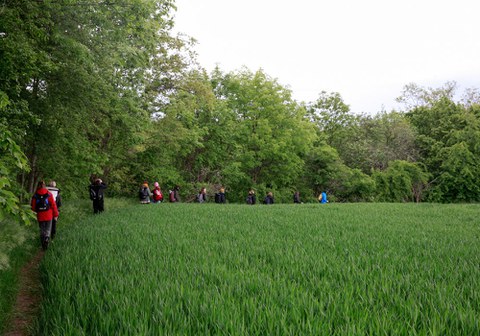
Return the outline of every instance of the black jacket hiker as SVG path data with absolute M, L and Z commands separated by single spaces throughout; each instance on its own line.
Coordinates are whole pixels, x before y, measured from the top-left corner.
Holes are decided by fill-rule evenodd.
M 96 214 L 100 213 L 104 211 L 104 191 L 107 187 L 107 186 L 101 179 L 97 179 L 93 184 L 91 184 L 89 188 L 90 198 L 93 202 L 93 206 L 94 214 Z

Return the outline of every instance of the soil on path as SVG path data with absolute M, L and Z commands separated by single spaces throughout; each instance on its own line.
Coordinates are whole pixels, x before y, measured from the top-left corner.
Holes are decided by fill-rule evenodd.
M 40 277 L 40 272 L 39 268 L 41 260 L 44 255 L 44 251 L 40 250 L 20 271 L 19 280 L 19 290 L 13 312 L 12 318 L 4 336 L 23 336 L 30 335 L 32 330 L 32 325 L 37 317 L 39 312 L 42 291 Z

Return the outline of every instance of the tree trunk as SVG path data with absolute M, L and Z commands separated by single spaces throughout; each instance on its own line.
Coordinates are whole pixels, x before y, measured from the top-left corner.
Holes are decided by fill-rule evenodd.
M 36 167 L 37 155 L 35 154 L 32 155 L 31 164 L 31 168 L 29 176 L 29 187 L 28 191 L 29 193 L 33 193 L 36 189 L 36 187 L 35 189 L 37 181 Z

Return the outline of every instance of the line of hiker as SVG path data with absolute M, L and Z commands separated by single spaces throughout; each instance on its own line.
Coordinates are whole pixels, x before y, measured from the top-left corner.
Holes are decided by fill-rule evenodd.
M 139 189 L 138 194 L 139 200 L 141 204 L 160 203 L 164 202 L 164 196 L 160 186 L 158 182 L 154 182 L 154 188 L 151 190 L 149 186 L 148 181 L 145 180 Z M 179 194 L 180 188 L 178 185 L 168 192 L 168 200 L 173 203 L 182 201 Z
M 160 203 L 164 202 L 164 197 L 158 182 L 154 182 L 154 190 L 149 189 L 148 181 L 145 180 L 142 184 L 138 192 L 139 200 L 141 204 Z M 226 204 L 226 198 L 225 189 L 222 185 L 214 195 L 214 202 L 218 204 Z M 170 203 L 180 202 L 180 196 L 179 194 L 180 188 L 177 184 L 173 189 L 168 191 L 168 199 Z M 209 198 L 206 187 L 202 187 L 195 196 L 195 202 L 200 203 L 207 203 Z M 258 204 L 254 189 L 250 189 L 245 200 L 247 204 L 252 205 Z M 273 192 L 269 191 L 263 200 L 263 204 L 271 205 L 275 203 Z M 293 198 L 293 203 L 298 204 L 302 204 L 299 191 L 295 191 Z M 326 192 L 322 192 L 318 198 L 319 203 L 328 203 Z

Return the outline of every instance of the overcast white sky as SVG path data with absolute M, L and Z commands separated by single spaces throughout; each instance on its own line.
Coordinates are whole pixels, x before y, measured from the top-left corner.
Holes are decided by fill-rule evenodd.
M 321 91 L 339 92 L 353 112 L 378 113 L 383 107 L 388 111 L 396 107 L 395 98 L 399 96 L 404 85 L 413 82 L 423 86 L 439 87 L 448 81 L 456 81 L 461 91 L 470 87 L 480 88 L 480 0 L 474 0 L 301 0 L 175 0 L 178 9 L 175 15 L 176 31 L 184 33 L 196 39 L 200 64 L 210 72 L 218 64 L 225 73 L 245 66 L 254 71 L 261 68 L 269 75 L 291 89 L 296 100 L 308 102 L 315 101 Z

